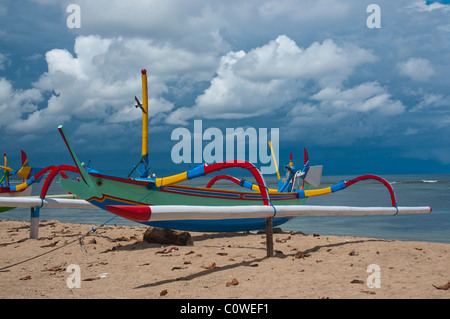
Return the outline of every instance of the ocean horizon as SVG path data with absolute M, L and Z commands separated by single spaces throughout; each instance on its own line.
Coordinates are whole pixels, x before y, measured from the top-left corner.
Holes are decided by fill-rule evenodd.
M 450 243 L 450 174 L 422 174 L 418 175 L 392 175 L 380 176 L 389 181 L 393 188 L 397 199 L 398 206 L 431 206 L 433 211 L 429 214 L 400 215 L 384 216 L 301 216 L 279 226 L 286 231 L 298 231 L 309 234 L 348 236 L 365 237 L 392 240 L 437 242 L 442 243 Z M 390 194 L 382 183 L 372 180 L 359 182 L 343 190 L 334 193 L 307 199 L 307 205 L 370 206 L 391 206 Z M 40 212 L 40 220 L 56 220 L 67 223 L 101 225 L 115 216 L 107 211 L 96 209 L 78 209 L 44 208 Z M 30 208 L 17 208 L 0 214 L 0 219 L 30 221 Z M 339 176 L 323 176 L 320 188 L 327 187 L 343 180 L 347 180 L 357 176 L 337 175 Z M 116 216 L 109 224 L 133 226 L 141 224 Z M 211 177 L 203 177 L 183 183 L 188 185 L 205 186 Z M 51 186 L 48 194 L 62 194 L 66 192 L 54 181 Z M 269 187 L 277 188 L 277 180 L 275 176 L 264 176 L 266 183 Z M 222 180 L 215 184 L 216 187 L 233 189 L 235 185 L 227 181 Z M 43 182 L 34 185 L 32 195 L 39 195 Z

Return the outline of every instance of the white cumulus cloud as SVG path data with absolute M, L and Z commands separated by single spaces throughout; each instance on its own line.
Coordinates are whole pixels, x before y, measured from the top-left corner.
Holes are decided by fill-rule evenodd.
M 402 113 L 405 109 L 405 107 L 400 101 L 391 99 L 391 95 L 382 87 L 376 82 L 367 82 L 352 88 L 342 90 L 335 88 L 326 88 L 313 95 L 311 99 L 319 102 L 322 109 L 331 112 L 337 112 L 341 111 L 350 112 L 365 112 L 376 111 L 385 115 L 394 115 Z
M 405 75 L 416 81 L 428 81 L 430 77 L 435 76 L 436 72 L 430 61 L 426 59 L 422 58 L 411 58 L 405 62 L 401 62 L 397 64 L 400 74 Z
M 211 80 L 210 85 L 196 100 L 196 104 L 192 107 L 181 108 L 169 115 L 167 122 L 171 124 L 182 124 L 188 119 L 198 116 L 206 118 L 220 118 L 224 119 L 252 117 L 269 113 L 281 107 L 287 102 L 303 95 L 301 89 L 307 81 L 312 81 L 321 87 L 340 87 L 344 81 L 354 72 L 355 68 L 362 64 L 376 61 L 376 57 L 367 50 L 354 46 L 340 46 L 328 38 L 321 43 L 314 42 L 306 49 L 300 47 L 291 39 L 285 35 L 281 35 L 264 45 L 251 50 L 247 54 L 243 51 L 230 52 L 221 58 L 219 67 L 216 72 L 216 76 Z
M 14 123 L 18 122 L 24 116 L 33 112 L 37 109 L 37 103 L 41 102 L 43 99 L 41 92 L 35 88 L 23 90 L 21 89 L 14 89 L 12 84 L 6 78 L 0 78 L 0 129 L 7 131 L 13 129 L 21 130 L 24 129 L 20 127 L 15 127 Z
M 148 68 L 149 103 L 151 110 L 151 116 L 156 116 L 160 113 L 169 112 L 174 107 L 173 103 L 161 96 L 169 90 L 168 83 L 172 81 L 193 80 L 198 81 L 208 79 L 212 76 L 216 63 L 212 57 L 193 53 L 183 49 L 173 47 L 169 44 L 159 45 L 147 39 L 137 38 L 125 39 L 121 37 L 117 38 L 103 38 L 99 36 L 78 36 L 74 45 L 74 55 L 66 49 L 54 49 L 46 52 L 46 61 L 49 69 L 33 85 L 36 91 L 51 93 L 47 103 L 42 107 L 20 119 L 14 126 L 21 127 L 31 131 L 51 128 L 75 118 L 85 120 L 98 120 L 117 123 L 133 121 L 141 117 L 140 112 L 134 108 L 134 95 L 141 99 L 142 87 L 140 69 Z
M 370 138 L 382 135 L 389 131 L 391 126 L 391 118 L 395 120 L 396 116 L 404 114 L 406 108 L 402 102 L 392 97 L 387 90 L 377 82 L 368 82 L 349 88 L 341 88 L 327 87 L 311 95 L 310 99 L 296 104 L 287 115 L 288 122 L 284 138 L 289 139 L 298 136 L 306 136 L 309 143 L 325 145 L 350 145 L 359 139 Z

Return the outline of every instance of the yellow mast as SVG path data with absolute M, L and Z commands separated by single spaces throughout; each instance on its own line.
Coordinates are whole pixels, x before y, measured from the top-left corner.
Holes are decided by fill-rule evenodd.
M 274 163 L 276 170 L 278 180 L 280 180 L 280 176 L 278 166 L 275 155 L 273 151 L 272 143 L 270 140 L 268 143 L 271 150 L 271 153 L 273 157 L 274 161 Z
M 148 98 L 147 77 L 147 73 L 146 69 L 142 69 L 141 71 L 142 83 L 142 96 L 143 104 L 142 125 L 142 156 L 144 156 L 148 157 Z

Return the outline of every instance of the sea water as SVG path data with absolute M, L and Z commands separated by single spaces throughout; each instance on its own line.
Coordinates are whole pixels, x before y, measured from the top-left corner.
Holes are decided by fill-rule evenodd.
M 280 226 L 283 230 L 292 231 L 300 231 L 309 234 L 352 236 L 389 239 L 390 240 L 422 241 L 450 243 L 450 175 L 399 175 L 381 176 L 390 182 L 394 190 L 398 206 L 432 206 L 432 214 L 397 215 L 389 216 L 304 216 L 298 217 Z M 365 180 L 357 183 L 343 190 L 330 194 L 308 198 L 307 205 L 371 206 L 391 206 L 390 194 L 383 184 L 374 180 Z M 56 219 L 62 222 L 101 225 L 110 220 L 114 215 L 100 209 L 84 209 L 42 208 L 40 212 L 40 220 Z M 0 213 L 0 219 L 23 220 L 30 220 L 30 208 L 17 208 L 8 212 Z M 342 180 L 348 180 L 356 176 L 323 176 L 320 188 L 330 186 Z M 108 224 L 125 225 L 142 225 L 117 216 Z M 186 185 L 205 186 L 211 177 L 206 176 L 185 183 Z M 62 194 L 66 192 L 60 188 L 56 180 L 52 183 L 48 194 Z M 221 180 L 213 186 L 223 188 L 234 189 L 236 185 L 227 180 Z M 265 176 L 265 181 L 270 188 L 277 188 L 277 178 L 272 176 Z M 39 195 L 42 182 L 33 187 L 32 195 Z M 247 180 L 252 181 L 251 177 L 246 177 Z
M 432 206 L 432 213 L 428 214 L 395 215 L 391 216 L 309 216 L 299 217 L 285 224 L 283 230 L 299 230 L 306 233 L 317 233 L 323 235 L 348 235 L 361 237 L 382 238 L 394 240 L 422 241 L 450 243 L 450 175 L 392 175 L 383 177 L 389 181 L 394 190 L 398 206 Z M 383 184 L 373 180 L 359 182 L 343 190 L 327 195 L 316 197 L 312 197 L 307 200 L 307 205 L 334 205 L 357 206 L 391 206 L 390 194 Z M 351 176 L 323 176 L 322 185 L 331 185 L 336 181 L 351 179 Z

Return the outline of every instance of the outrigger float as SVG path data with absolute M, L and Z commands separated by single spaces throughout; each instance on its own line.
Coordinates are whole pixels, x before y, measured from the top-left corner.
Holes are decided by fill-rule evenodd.
M 323 166 L 311 166 L 306 148 L 304 152 L 304 162 L 301 170 L 295 167 L 291 156 L 289 165 L 286 165 L 286 177 L 282 181 L 277 167 L 278 189 L 272 189 L 267 186 L 261 173 L 252 163 L 244 161 L 228 161 L 209 164 L 205 163 L 182 173 L 165 177 L 157 177 L 150 171 L 148 151 L 148 113 L 147 70 L 142 70 L 142 104 L 135 98 L 142 113 L 142 151 L 140 160 L 131 173 L 137 172 L 140 177 L 122 177 L 101 173 L 81 163 L 76 155 L 62 126 L 57 127 L 76 166 L 52 167 L 51 171 L 52 179 L 64 169 L 81 174 L 78 180 L 69 179 L 63 175 L 59 182 L 61 187 L 82 199 L 70 199 L 46 198 L 42 192 L 40 198 L 10 198 L 6 200 L 0 198 L 0 206 L 21 207 L 54 207 L 87 208 L 97 207 L 127 219 L 151 226 L 180 230 L 214 232 L 228 232 L 266 229 L 270 233 L 273 226 L 280 225 L 298 216 L 314 215 L 385 215 L 431 213 L 431 206 L 413 207 L 398 207 L 392 186 L 384 179 L 374 175 L 364 175 L 348 180 L 341 181 L 329 187 L 318 189 L 309 189 L 319 186 Z M 377 180 L 385 185 L 391 196 L 392 207 L 306 206 L 306 197 L 319 196 L 342 190 L 356 183 L 368 179 Z M 181 184 L 199 177 L 221 172 L 232 168 L 241 168 L 251 173 L 255 181 L 251 182 L 224 174 L 214 176 L 205 187 L 189 186 Z M 213 188 L 216 181 L 224 179 L 242 187 L 237 190 Z M 269 142 L 276 168 L 277 166 L 271 143 Z

